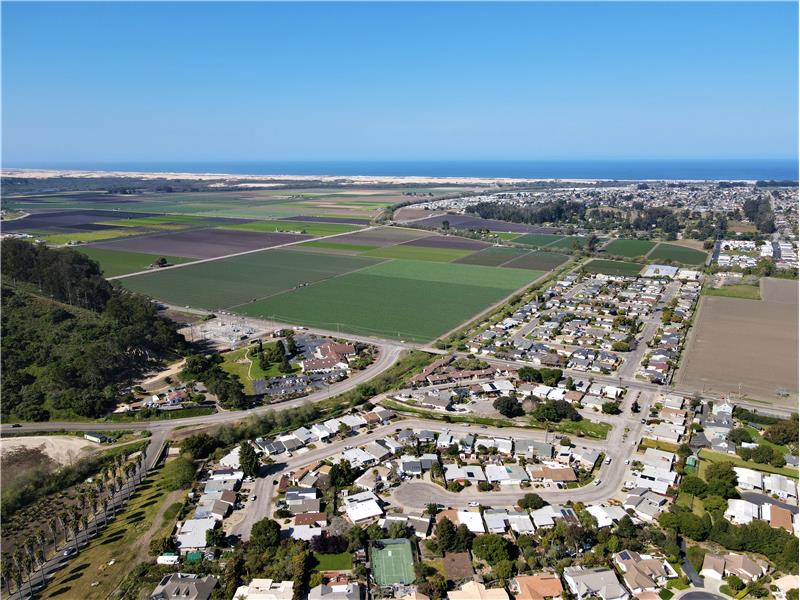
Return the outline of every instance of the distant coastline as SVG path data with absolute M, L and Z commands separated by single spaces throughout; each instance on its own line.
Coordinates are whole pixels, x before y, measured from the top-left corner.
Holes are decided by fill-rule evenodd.
M 192 179 L 234 178 L 334 180 L 338 178 L 351 178 L 354 182 L 389 183 L 393 182 L 412 183 L 490 183 L 496 181 L 517 182 L 551 180 L 580 181 L 636 181 L 659 180 L 686 181 L 732 180 L 750 181 L 763 180 L 798 180 L 798 161 L 791 159 L 685 159 L 679 160 L 468 161 L 315 161 L 211 162 L 77 162 L 68 164 L 12 165 L 3 168 L 3 177 L 23 173 L 32 177 L 62 176 L 67 175 L 89 177 L 112 176 L 162 177 Z

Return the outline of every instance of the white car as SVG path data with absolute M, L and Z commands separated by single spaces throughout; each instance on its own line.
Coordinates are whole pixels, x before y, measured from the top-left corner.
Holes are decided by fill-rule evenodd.
M 475 501 L 470 501 L 468 504 L 469 507 L 477 507 L 480 505 L 479 502 Z
M 597 486 L 600 485 L 601 481 L 601 480 L 598 479 L 593 481 L 593 485 Z
M 629 465 L 630 463 L 630 459 L 626 459 L 625 461 L 625 465 Z

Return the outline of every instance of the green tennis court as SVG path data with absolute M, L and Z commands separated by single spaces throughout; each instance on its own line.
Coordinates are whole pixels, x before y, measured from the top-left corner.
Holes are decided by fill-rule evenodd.
M 397 584 L 412 584 L 415 580 L 414 565 L 410 540 L 404 539 L 386 539 L 373 543 L 371 550 L 371 558 L 372 574 L 376 583 L 381 586 L 389 586 Z

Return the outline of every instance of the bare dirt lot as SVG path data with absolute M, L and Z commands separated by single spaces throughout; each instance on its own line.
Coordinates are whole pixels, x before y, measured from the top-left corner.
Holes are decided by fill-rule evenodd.
M 754 399 L 786 406 L 795 406 L 798 400 L 798 281 L 766 279 L 761 280 L 762 300 L 709 296 L 702 296 L 695 326 L 690 334 L 686 353 L 678 373 L 678 383 L 687 387 L 723 393 L 738 393 L 740 384 L 742 394 Z M 785 390 L 789 395 L 784 397 L 777 394 L 778 390 Z
M 9 454 L 14 454 L 19 448 L 30 449 L 38 449 L 48 457 L 60 465 L 68 464 L 95 451 L 99 446 L 80 437 L 72 436 L 23 436 L 21 437 L 7 437 L 0 439 L 0 454 L 4 462 Z

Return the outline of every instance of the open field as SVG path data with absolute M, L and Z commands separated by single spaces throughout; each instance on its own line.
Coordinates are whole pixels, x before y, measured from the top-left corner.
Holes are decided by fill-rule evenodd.
M 797 479 L 798 479 L 798 470 L 790 467 L 774 467 L 770 465 L 758 463 L 751 461 L 746 461 L 738 456 L 734 455 L 719 453 L 704 448 L 699 451 L 700 464 L 699 468 L 701 477 L 705 475 L 705 471 L 710 463 L 717 462 L 732 462 L 735 466 L 748 468 L 768 473 L 774 473 Z
M 549 248 L 556 248 L 570 250 L 577 248 L 581 249 L 586 247 L 587 243 L 587 238 L 580 236 L 566 236 L 546 246 Z
M 197 307 L 212 310 L 234 306 L 260 298 L 288 291 L 304 284 L 317 281 L 376 264 L 378 259 L 277 249 L 188 266 L 174 270 L 144 274 L 125 279 L 122 283 L 128 288 L 175 305 Z
M 271 189 L 213 192 L 142 193 L 133 196 L 93 193 L 40 195 L 33 197 L 15 197 L 7 200 L 8 207 L 30 210 L 87 209 L 123 210 L 144 213 L 210 216 L 255 219 L 282 219 L 298 217 L 319 217 L 344 222 L 352 221 L 366 223 L 378 216 L 385 207 L 408 200 L 407 193 L 422 192 L 439 194 L 452 193 L 456 188 L 405 187 L 401 188 L 363 187 L 353 188 L 333 187 L 329 188 Z
M 656 244 L 648 240 L 616 239 L 605 247 L 605 251 L 607 254 L 632 258 L 646 255 Z
M 524 255 L 505 263 L 501 266 L 509 268 L 517 268 L 541 270 L 547 271 L 552 270 L 569 260 L 569 256 L 560 253 L 541 251 L 532 251 Z
M 744 301 L 738 298 L 707 296 L 701 298 L 695 325 L 690 333 L 687 350 L 678 373 L 678 381 L 684 385 L 722 393 L 741 392 L 749 397 L 787 406 L 795 406 L 798 398 L 798 287 L 796 281 L 761 278 L 761 300 Z M 777 390 L 785 390 L 789 395 L 783 398 L 777 395 Z
M 19 448 L 30 449 L 38 449 L 49 458 L 62 466 L 73 462 L 98 450 L 99 446 L 81 437 L 64 435 L 7 437 L 0 439 L 0 454 L 4 458 Z
M 581 267 L 585 271 L 591 273 L 599 273 L 609 275 L 636 276 L 642 270 L 643 265 L 637 263 L 633 263 L 600 259 L 593 259 Z
M 114 250 L 118 250 L 203 259 L 290 243 L 308 238 L 308 236 L 293 234 L 244 231 L 237 231 L 226 229 L 208 228 L 210 229 L 197 229 L 128 238 L 100 243 L 96 247 Z
M 736 284 L 732 285 L 725 285 L 721 287 L 704 287 L 701 294 L 708 296 L 714 296 L 738 298 L 756 300 L 761 300 L 760 286 L 744 284 Z
M 430 236 L 429 232 L 413 229 L 394 227 L 380 227 L 380 228 L 343 235 L 336 238 L 336 242 L 340 243 L 378 247 L 388 246 Z
M 554 243 L 564 238 L 564 236 L 545 233 L 533 233 L 521 236 L 514 239 L 515 243 L 538 247 L 543 247 Z
M 493 246 L 479 252 L 474 253 L 454 261 L 458 263 L 488 266 L 499 266 L 520 257 L 527 255 L 529 251 L 524 249 L 504 246 Z
M 673 244 L 663 243 L 659 243 L 650 253 L 647 258 L 653 260 L 668 260 L 687 265 L 702 265 L 708 256 L 706 252 Z
M 39 597 L 47 599 L 56 598 L 106 599 L 116 589 L 129 573 L 131 566 L 147 558 L 149 541 L 156 536 L 170 535 L 175 521 L 164 519 L 165 510 L 177 500 L 179 492 L 168 492 L 163 483 L 163 471 L 159 470 L 145 478 L 124 508 L 101 534 L 97 537 L 72 560 L 67 567 L 57 572 Z
M 188 262 L 193 259 L 183 257 L 169 256 L 113 250 L 90 246 L 78 247 L 78 250 L 100 264 L 104 276 L 111 277 L 144 270 L 160 258 L 165 258 L 170 265 Z
M 443 262 L 449 262 L 472 253 L 472 250 L 468 250 L 453 248 L 439 248 L 415 246 L 408 244 L 397 245 L 380 248 L 366 252 L 365 256 L 411 260 L 419 260 Z
M 425 261 L 393 260 L 352 273 L 239 307 L 236 311 L 250 316 L 350 332 L 422 342 L 430 341 L 452 329 L 489 306 L 541 276 L 543 272 Z
M 325 236 L 355 231 L 361 228 L 357 225 L 338 223 L 297 221 L 289 220 L 270 220 L 266 221 L 253 221 L 227 226 L 225 228 L 239 230 L 263 232 L 287 232 L 298 233 L 315 236 Z
M 478 251 L 491 247 L 491 244 L 479 240 L 449 235 L 432 235 L 405 242 L 404 244 L 410 246 L 415 246 L 431 248 L 442 248 L 463 250 Z

